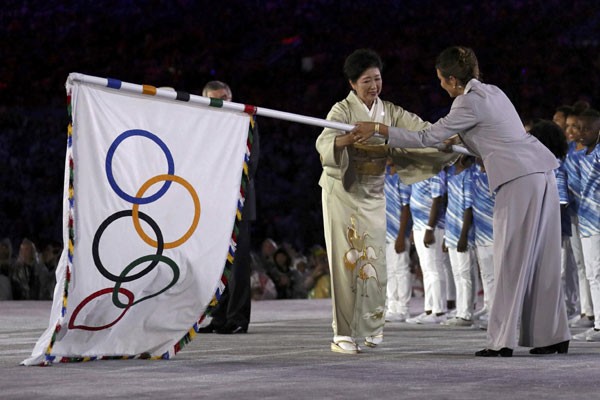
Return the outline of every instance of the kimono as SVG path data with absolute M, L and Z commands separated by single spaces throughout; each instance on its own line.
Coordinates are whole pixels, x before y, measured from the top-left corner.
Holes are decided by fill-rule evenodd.
M 333 319 L 332 325 L 335 336 L 363 337 L 380 335 L 383 331 L 387 276 L 385 254 L 386 218 L 384 188 L 385 167 L 388 157 L 392 157 L 402 181 L 408 184 L 429 178 L 457 159 L 457 155 L 441 152 L 435 149 L 395 149 L 391 151 L 382 137 L 372 137 L 366 143 L 335 149 L 335 137 L 345 133 L 326 127 L 316 140 L 316 148 L 320 155 L 323 171 L 319 183 L 322 189 L 322 201 L 325 239 L 331 276 Z M 393 103 L 377 99 L 371 114 L 352 90 L 346 99 L 335 104 L 327 116 L 328 120 L 349 124 L 370 120 L 391 126 L 397 126 L 416 131 L 426 128 L 430 124 Z

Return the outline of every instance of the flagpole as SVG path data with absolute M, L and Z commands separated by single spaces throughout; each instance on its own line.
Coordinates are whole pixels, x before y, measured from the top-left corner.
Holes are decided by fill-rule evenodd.
M 207 107 L 212 107 L 241 112 L 253 115 L 261 116 L 309 125 L 334 129 L 347 132 L 352 130 L 355 126 L 354 125 L 297 114 L 244 104 L 232 102 L 195 95 L 180 91 L 176 91 L 169 88 L 157 88 L 153 86 L 135 84 L 109 78 L 103 78 L 77 73 L 70 73 L 68 77 L 66 85 L 69 86 L 73 80 L 99 86 L 125 91 L 130 93 L 147 95 L 172 100 L 182 101 Z M 464 146 L 452 145 L 452 151 L 460 154 L 473 155 Z

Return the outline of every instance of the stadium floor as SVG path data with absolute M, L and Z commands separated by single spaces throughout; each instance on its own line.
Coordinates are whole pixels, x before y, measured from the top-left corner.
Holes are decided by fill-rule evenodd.
M 331 300 L 277 300 L 253 302 L 251 325 L 247 334 L 228 335 L 200 334 L 171 360 L 121 360 L 60 364 L 47 367 L 26 367 L 18 364 L 30 355 L 36 341 L 47 326 L 51 302 L 23 301 L 0 301 L 0 399 L 58 399 L 73 398 L 108 399 L 112 398 L 147 399 L 209 398 L 214 399 L 476 399 L 554 399 L 597 398 L 600 387 L 600 343 L 572 342 L 568 355 L 531 356 L 526 348 L 517 348 L 512 358 L 477 358 L 472 354 L 485 346 L 485 332 L 479 329 L 410 325 L 403 323 L 386 323 L 384 344 L 372 349 L 364 346 L 361 355 L 345 355 L 331 352 L 329 346 L 331 338 Z M 411 312 L 417 315 L 422 309 L 422 298 L 413 298 Z

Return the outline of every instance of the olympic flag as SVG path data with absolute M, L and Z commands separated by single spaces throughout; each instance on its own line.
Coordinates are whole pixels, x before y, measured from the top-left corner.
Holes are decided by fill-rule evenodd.
M 186 102 L 189 96 L 178 96 L 172 100 L 156 95 L 156 88 L 144 85 L 138 90 L 119 90 L 122 82 L 109 79 L 104 87 L 76 79 L 78 74 L 70 74 L 67 84 L 71 113 L 65 170 L 64 210 L 63 215 L 65 247 L 57 271 L 57 281 L 48 329 L 41 336 L 25 365 L 45 365 L 58 362 L 123 358 L 170 358 L 193 338 L 211 300 L 219 296 L 224 284 L 224 266 L 231 261 L 235 250 L 235 225 L 243 202 L 244 170 L 251 147 L 252 117 L 244 113 L 194 105 Z

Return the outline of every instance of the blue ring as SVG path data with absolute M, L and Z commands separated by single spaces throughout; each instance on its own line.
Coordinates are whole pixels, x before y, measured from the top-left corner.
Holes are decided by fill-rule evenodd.
M 105 167 L 108 180 L 110 185 L 117 195 L 127 201 L 134 204 L 147 204 L 155 201 L 161 197 L 169 188 L 172 182 L 167 180 L 160 189 L 153 196 L 138 198 L 134 197 L 126 193 L 119 187 L 114 178 L 112 170 L 112 160 L 117 147 L 125 139 L 132 136 L 143 136 L 155 142 L 164 152 L 168 163 L 168 175 L 174 175 L 174 161 L 171 152 L 163 141 L 155 135 L 147 131 L 138 129 L 132 129 L 124 132 L 115 139 L 109 149 L 106 158 Z

